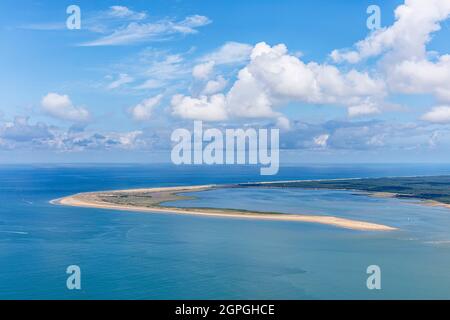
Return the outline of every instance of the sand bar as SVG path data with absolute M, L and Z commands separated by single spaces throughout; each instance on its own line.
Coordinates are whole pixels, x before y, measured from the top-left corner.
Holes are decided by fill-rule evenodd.
M 348 229 L 366 231 L 390 231 L 397 230 L 397 228 L 379 224 L 330 216 L 307 215 L 258 212 L 230 209 L 206 208 L 188 208 L 166 207 L 160 204 L 165 202 L 183 199 L 178 193 L 185 193 L 209 190 L 226 187 L 227 186 L 205 185 L 201 186 L 164 187 L 158 188 L 136 189 L 83 193 L 53 200 L 50 203 L 67 206 L 94 208 L 151 213 L 164 213 L 181 214 L 214 217 L 226 217 L 230 218 L 301 222 L 316 223 Z M 145 205 L 137 203 L 135 199 L 140 201 L 144 201 Z M 126 202 L 132 196 L 133 203 Z M 127 203 L 116 203 L 119 201 L 124 201 Z

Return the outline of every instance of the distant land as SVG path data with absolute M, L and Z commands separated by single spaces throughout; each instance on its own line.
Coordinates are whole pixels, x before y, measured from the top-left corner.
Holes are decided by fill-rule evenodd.
M 397 198 L 411 198 L 423 200 L 428 200 L 448 205 L 450 205 L 450 176 L 420 176 L 416 177 L 399 177 L 377 178 L 347 179 L 323 180 L 299 181 L 272 182 L 239 184 L 238 187 L 257 187 L 282 188 L 326 189 L 335 190 L 345 190 L 362 191 L 382 196 L 391 196 Z

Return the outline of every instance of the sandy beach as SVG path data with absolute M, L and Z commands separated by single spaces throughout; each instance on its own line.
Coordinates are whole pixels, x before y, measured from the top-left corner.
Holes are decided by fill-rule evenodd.
M 257 212 L 229 209 L 201 208 L 182 208 L 166 207 L 159 205 L 163 202 L 178 200 L 180 198 L 179 193 L 185 193 L 215 189 L 225 186 L 207 185 L 202 186 L 189 186 L 158 188 L 136 189 L 83 193 L 53 200 L 50 203 L 57 205 L 92 208 L 139 212 L 146 213 L 160 213 L 179 214 L 214 217 L 222 217 L 244 219 L 252 219 L 276 221 L 285 221 L 315 223 L 348 229 L 366 231 L 390 231 L 397 230 L 396 228 L 380 224 L 329 216 L 306 215 Z M 145 206 L 134 203 L 113 203 L 119 199 L 130 196 L 134 199 L 145 199 Z
M 445 208 L 450 209 L 450 204 L 445 203 L 433 200 L 423 200 L 422 203 L 423 204 L 427 206 L 436 207 L 441 207 Z

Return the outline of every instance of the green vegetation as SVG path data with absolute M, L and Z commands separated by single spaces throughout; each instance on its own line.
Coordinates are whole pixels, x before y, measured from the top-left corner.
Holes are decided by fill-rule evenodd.
M 116 205 L 120 205 L 140 207 L 151 208 L 171 208 L 161 204 L 164 203 L 182 200 L 189 200 L 196 199 L 196 197 L 183 195 L 193 192 L 197 192 L 200 190 L 196 189 L 196 190 L 161 191 L 149 192 L 142 191 L 130 192 L 101 192 L 89 195 L 98 201 Z M 211 213 L 224 214 L 231 214 L 236 213 L 244 215 L 247 214 L 265 214 L 278 215 L 283 213 L 267 211 L 269 212 L 243 210 L 245 209 L 218 208 L 206 207 L 186 207 L 185 209 L 202 212 L 206 210 Z M 203 190 L 210 190 L 214 188 L 204 188 Z M 232 186 L 223 186 L 224 189 Z
M 371 192 L 393 193 L 398 198 L 413 198 L 438 201 L 443 203 L 450 204 L 450 176 L 433 176 L 429 177 L 409 177 L 377 178 L 351 179 L 292 182 L 284 182 L 245 184 L 239 184 L 239 187 L 260 187 L 283 188 L 327 189 L 342 190 L 351 190 Z
M 126 205 L 142 207 L 151 207 L 160 206 L 160 203 L 181 200 L 185 200 L 196 199 L 193 197 L 183 196 L 172 192 L 164 191 L 166 192 L 121 192 L 99 193 L 95 196 L 101 201 L 118 205 Z

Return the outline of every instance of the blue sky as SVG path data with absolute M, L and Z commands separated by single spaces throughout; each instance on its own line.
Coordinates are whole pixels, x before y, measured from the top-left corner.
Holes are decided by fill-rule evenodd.
M 280 128 L 282 145 L 286 155 L 282 162 L 446 162 L 449 154 L 450 94 L 450 43 L 449 0 L 431 0 L 425 6 L 417 0 L 397 1 L 272 1 L 264 0 L 118 1 L 5 1 L 0 2 L 0 71 L 1 100 L 0 109 L 0 162 L 111 161 L 115 162 L 170 161 L 167 156 L 171 130 L 180 127 L 192 127 L 192 120 L 203 120 L 210 126 L 220 127 L 249 125 Z M 367 6 L 377 4 L 381 10 L 381 29 L 373 32 L 366 27 Z M 66 8 L 73 3 L 81 8 L 81 30 L 68 30 Z

